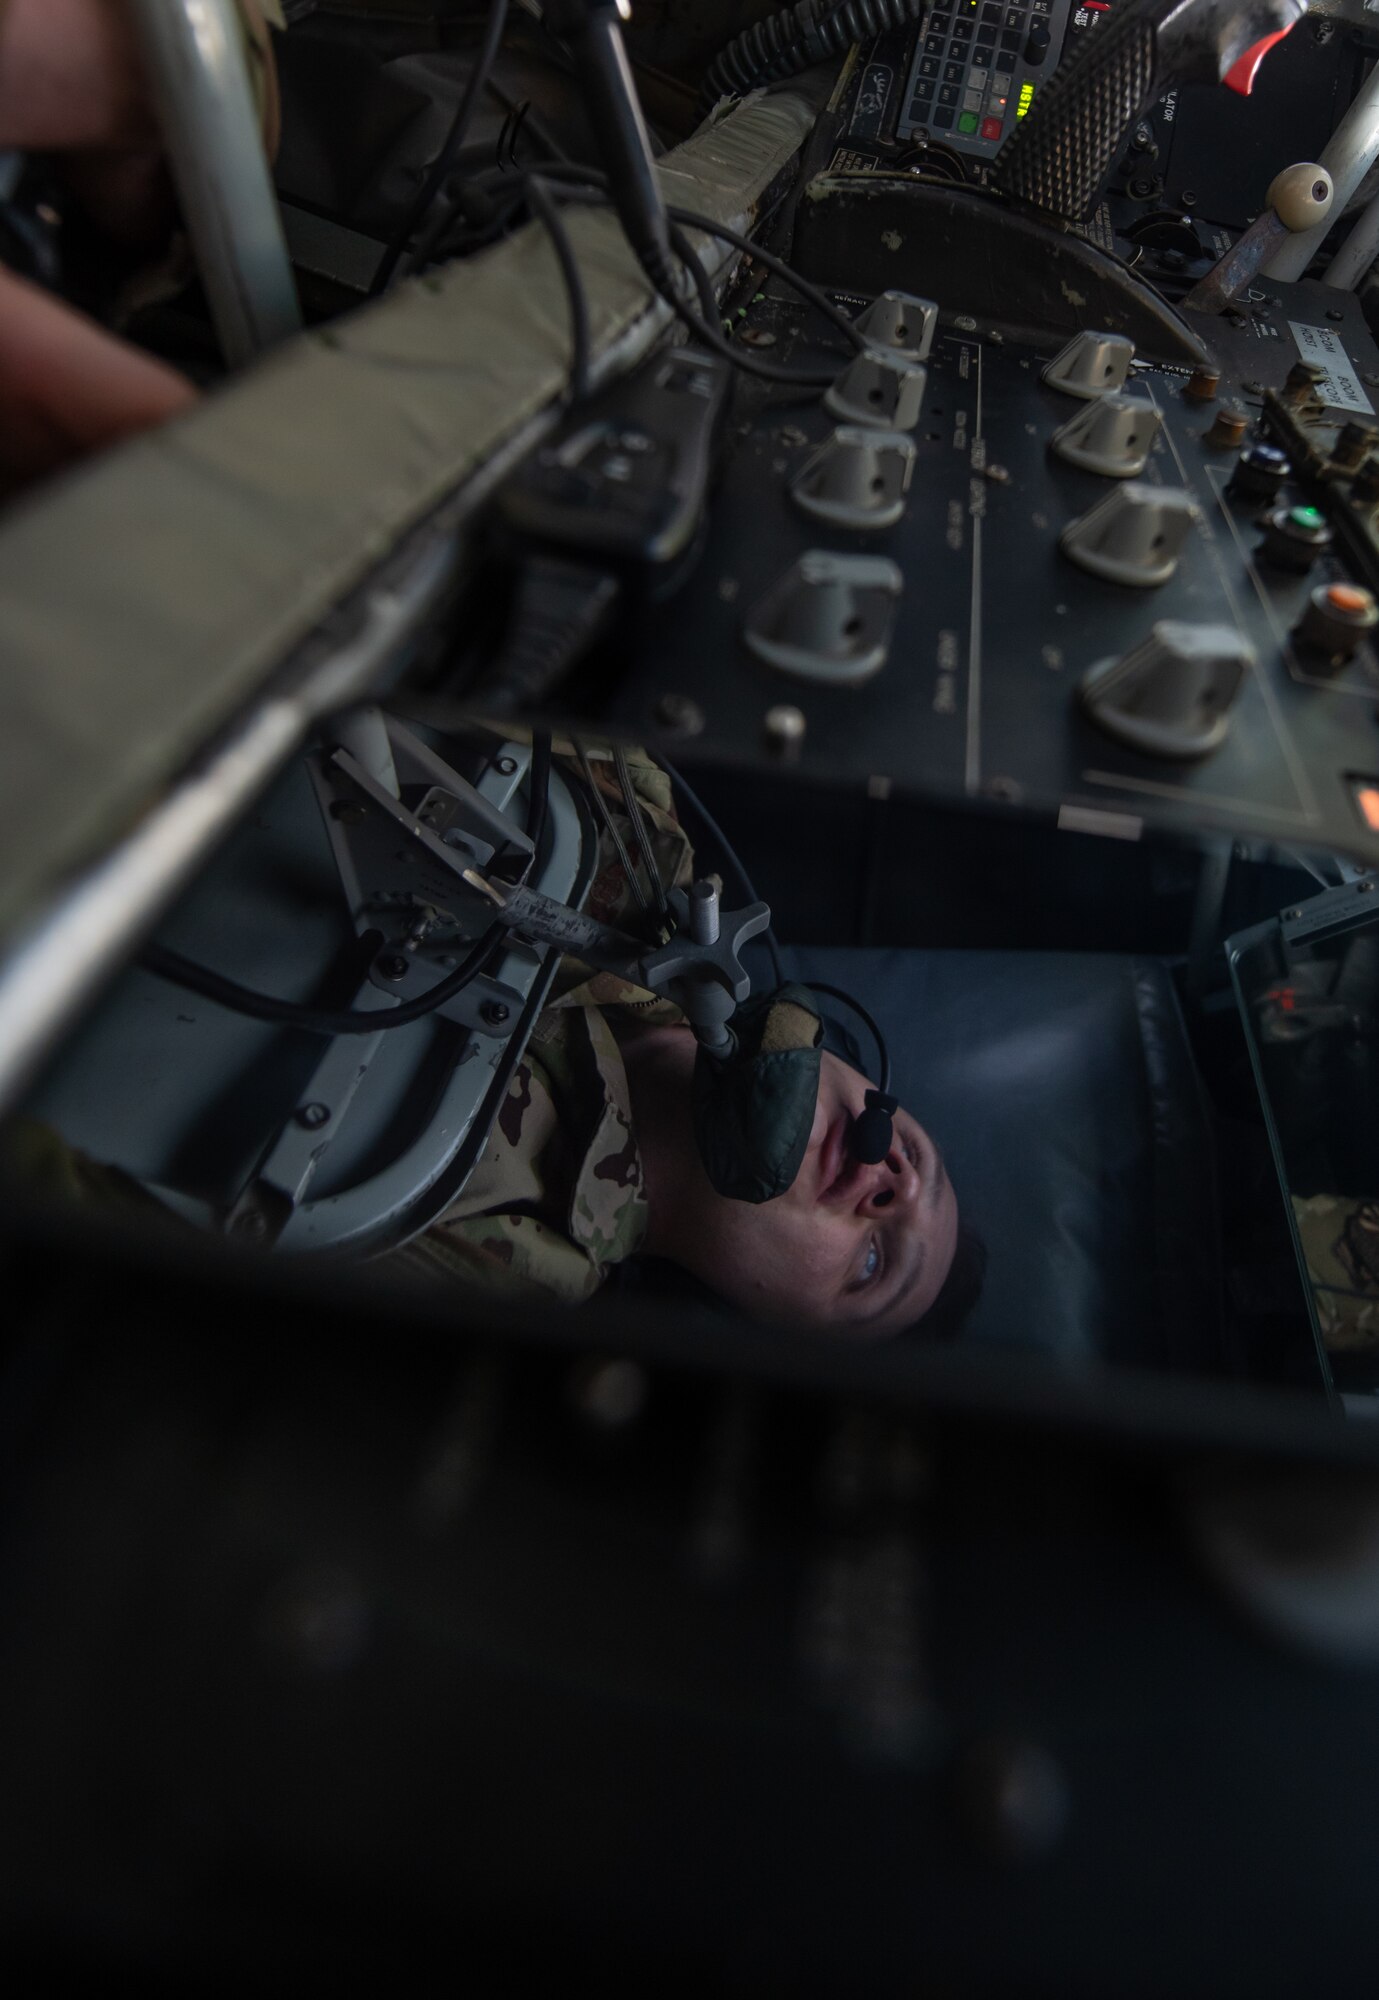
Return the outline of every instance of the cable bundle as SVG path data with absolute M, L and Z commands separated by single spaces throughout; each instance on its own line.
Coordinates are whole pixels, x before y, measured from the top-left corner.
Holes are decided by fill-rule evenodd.
M 822 0 L 799 0 L 745 29 L 721 50 L 708 69 L 701 89 L 700 110 L 706 113 L 723 95 L 742 95 L 759 84 L 793 75 L 853 45 L 920 18 L 928 0 Z

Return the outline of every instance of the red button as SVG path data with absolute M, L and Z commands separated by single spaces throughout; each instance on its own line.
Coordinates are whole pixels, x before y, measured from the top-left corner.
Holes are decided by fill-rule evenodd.
M 994 117 L 988 117 L 983 120 L 980 130 L 980 135 L 984 140 L 993 141 L 1000 139 L 1002 132 L 1002 119 Z

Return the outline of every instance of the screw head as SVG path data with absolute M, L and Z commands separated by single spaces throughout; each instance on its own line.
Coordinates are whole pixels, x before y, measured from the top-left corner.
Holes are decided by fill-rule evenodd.
M 687 696 L 671 692 L 660 697 L 655 706 L 654 718 L 658 724 L 686 736 L 701 734 L 705 726 L 705 715 L 700 705 Z
M 769 709 L 763 719 L 763 733 L 767 747 L 778 756 L 789 757 L 798 754 L 807 733 L 807 718 L 802 710 L 792 704 L 780 704 Z
M 307 1130 L 318 1130 L 330 1121 L 331 1111 L 324 1103 L 312 1102 L 300 1107 L 296 1114 L 297 1122 Z
M 481 1018 L 488 1024 L 498 1026 L 503 1025 L 510 1017 L 510 1008 L 504 1003 L 496 1001 L 487 1001 L 480 1008 Z
M 503 756 L 496 760 L 495 767 L 497 773 L 503 776 L 510 776 L 515 774 L 518 768 L 516 759 L 510 756 Z
M 1055 1849 L 1065 1832 L 1069 1813 L 1068 1787 L 1063 1771 L 1053 1756 L 1039 1744 L 995 1738 L 979 1745 L 964 1759 L 959 1775 L 959 1803 L 971 1837 L 992 1857 L 1010 1862 L 1031 1862 Z
M 395 953 L 386 956 L 378 962 L 378 969 L 382 976 L 390 980 L 399 980 L 405 978 L 409 968 L 407 958 Z
M 1302 914 L 1301 908 L 1294 907 L 1286 910 L 1282 913 L 1285 920 L 1295 920 L 1301 918 Z
M 358 1581 L 347 1571 L 331 1566 L 303 1570 L 282 1580 L 269 1596 L 259 1616 L 262 1641 L 272 1650 L 284 1654 L 299 1670 L 321 1674 L 345 1671 L 354 1666 L 367 1645 L 371 1623 L 370 1606 Z
M 1342 321 L 1344 317 L 1344 313 L 1342 309 L 1336 308 L 1328 308 L 1325 312 L 1325 316 L 1329 321 L 1338 322 Z
M 248 1209 L 238 1215 L 231 1224 L 233 1234 L 250 1241 L 260 1241 L 266 1236 L 268 1227 L 267 1219 L 261 1211 Z
M 590 1429 L 607 1434 L 625 1430 L 638 1420 L 648 1400 L 650 1383 L 645 1370 L 632 1361 L 613 1357 L 588 1357 L 574 1366 L 568 1381 L 567 1392 L 574 1412 Z

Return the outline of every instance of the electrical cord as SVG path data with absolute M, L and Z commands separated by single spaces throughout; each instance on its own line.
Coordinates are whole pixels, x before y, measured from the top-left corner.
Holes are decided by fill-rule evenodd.
M 670 928 L 669 909 L 665 892 L 656 863 L 647 825 L 631 774 L 625 748 L 621 743 L 614 743 L 615 766 L 626 812 L 633 825 L 659 918 L 665 928 Z
M 791 75 L 844 50 L 855 41 L 865 40 L 921 17 L 926 0 L 837 0 L 829 7 L 824 0 L 796 0 L 736 35 L 711 61 L 700 89 L 700 111 L 706 114 L 721 95 L 741 95 L 767 81 Z
M 747 355 L 727 337 L 717 322 L 694 311 L 677 288 L 667 288 L 661 295 L 698 342 L 721 356 L 741 371 L 773 384 L 792 386 L 805 390 L 818 391 L 827 388 L 837 379 L 837 367 L 821 370 L 801 370 L 769 363 Z M 672 239 L 701 300 L 713 296 L 711 282 L 700 259 L 680 229 L 672 224 Z
M 894 1143 L 893 1119 L 899 1103 L 891 1092 L 891 1066 L 888 1048 L 878 1025 L 868 1010 L 849 993 L 823 982 L 807 981 L 809 990 L 841 1002 L 862 1020 L 876 1044 L 880 1066 L 879 1087 L 867 1089 L 864 1096 L 864 1110 L 854 1117 L 848 1132 L 848 1146 L 854 1157 L 864 1164 L 875 1165 L 886 1159 Z
M 886 1157 L 893 1143 L 893 1116 L 899 1105 L 891 1092 L 891 1065 L 888 1047 L 875 1018 L 854 997 L 843 990 L 822 982 L 802 981 L 809 990 L 839 1001 L 861 1019 L 876 1044 L 879 1066 L 878 1086 L 866 1091 L 863 1111 L 854 1118 L 849 1133 L 849 1146 L 855 1157 L 865 1164 L 877 1164 Z M 760 900 L 744 865 L 723 830 L 685 779 L 661 756 L 658 761 L 675 788 L 689 803 L 737 877 L 742 891 L 749 904 Z M 772 926 L 763 933 L 777 987 L 786 984 L 779 948 Z
M 854 321 L 845 313 L 818 287 L 806 279 L 784 260 L 752 238 L 697 211 L 685 209 L 677 205 L 668 211 L 674 221 L 722 240 L 750 256 L 791 287 L 834 326 L 859 353 L 868 351 L 868 341 Z
M 443 189 L 466 138 L 475 109 L 484 90 L 507 25 L 509 0 L 491 0 L 484 36 L 474 64 L 471 68 L 453 122 L 433 165 L 404 220 L 392 238 L 377 269 L 370 293 L 376 296 L 388 288 L 405 254 L 411 238 L 428 214 L 434 201 Z
M 754 258 L 824 316 L 859 352 L 867 352 L 868 342 L 854 321 L 818 287 L 754 238 L 702 212 L 669 203 L 667 213 L 672 222 L 716 238 Z M 554 162 L 542 166 L 543 177 L 553 182 L 568 183 L 607 194 L 607 177 L 600 170 Z
M 587 399 L 590 389 L 591 340 L 588 295 L 568 231 L 557 207 L 539 176 L 528 173 L 524 178 L 523 189 L 529 207 L 545 228 L 552 242 L 567 297 L 571 326 L 572 353 L 568 391 L 571 402 L 577 404 Z
M 729 243 L 782 279 L 844 335 L 857 352 L 866 352 L 868 343 L 853 321 L 824 293 L 754 239 L 699 212 L 672 205 L 667 212 L 672 222 L 671 241 L 699 296 L 703 317 L 693 312 L 677 287 L 662 294 L 696 338 L 729 361 L 739 370 L 769 382 L 812 389 L 826 386 L 836 378 L 836 369 L 814 372 L 781 367 L 744 352 L 724 335 L 717 324 L 717 299 L 701 261 L 683 233 L 690 227 Z M 614 205 L 606 190 L 606 177 L 592 169 L 555 162 L 542 165 L 539 179 L 559 186 L 569 200 L 610 207 Z M 451 218 L 447 218 L 418 251 L 418 262 L 437 253 Z M 582 294 L 584 281 L 576 272 L 566 277 L 567 289 Z
M 863 1023 L 876 1045 L 879 1061 L 878 1095 L 890 1096 L 891 1067 L 888 1049 L 879 1026 L 867 1009 L 846 991 L 822 982 L 807 981 L 809 991 L 821 994 L 841 1003 L 853 1012 Z
M 323 1009 L 263 995 L 157 944 L 146 945 L 139 962 L 163 979 L 250 1018 L 325 1035 L 368 1034 L 410 1026 L 436 1012 L 485 971 L 504 946 L 505 927 L 496 922 L 486 930 L 457 967 L 429 991 L 392 1009 Z M 535 857 L 539 852 L 548 817 L 552 743 L 547 731 L 534 734 L 528 778 L 529 790 L 528 833 Z
M 633 866 L 627 846 L 613 820 L 608 804 L 596 782 L 587 752 L 581 740 L 572 735 L 570 739 L 580 766 L 581 772 L 593 803 L 614 846 L 616 853 L 644 914 L 650 917 L 654 915 L 651 904 Z

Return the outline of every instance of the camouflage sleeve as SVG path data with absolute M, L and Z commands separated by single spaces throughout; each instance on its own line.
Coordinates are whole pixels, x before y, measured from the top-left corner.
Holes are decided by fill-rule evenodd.
M 671 781 L 643 748 L 628 747 L 625 754 L 648 834 L 651 864 L 663 889 L 689 888 L 694 876 L 693 849 L 675 811 Z M 678 1007 L 611 973 L 594 974 L 577 959 L 567 958 L 559 969 L 550 1004 L 561 1007 L 629 1007 L 642 1018 L 655 1023 L 678 1023 L 683 1017 Z M 641 906 L 607 830 L 600 832 L 599 862 L 586 904 L 587 912 L 610 925 L 625 927 L 636 920 Z M 622 836 L 635 869 L 645 868 L 636 826 L 627 812 L 611 751 L 604 744 L 584 742 L 597 788 Z M 556 754 L 569 759 L 572 775 L 580 777 L 571 744 L 556 743 Z
M 533 1216 L 501 1213 L 442 1220 L 423 1236 L 394 1255 L 399 1266 L 419 1276 L 449 1282 L 460 1280 L 510 1299 L 557 1300 L 573 1305 L 582 1303 L 596 1292 L 603 1276 L 580 1247 L 562 1233 Z
M 1323 1341 L 1328 1350 L 1339 1351 L 1379 1348 L 1379 1201 L 1359 1197 L 1324 1195 L 1291 1198 L 1311 1284 Z
M 593 1294 L 611 1266 L 636 1253 L 646 1233 L 647 1217 L 640 1158 L 633 1136 L 625 1066 L 611 1030 L 598 1008 L 544 1011 L 510 1085 L 485 1154 L 457 1199 L 421 1239 L 398 1254 L 413 1271 L 486 1283 L 508 1293 L 540 1295 L 578 1304 Z
M 182 1221 L 120 1167 L 99 1163 L 69 1144 L 56 1130 L 32 1118 L 18 1117 L 9 1122 L 0 1141 L 0 1168 L 26 1192 L 45 1200 L 135 1210 L 159 1217 L 180 1227 Z

